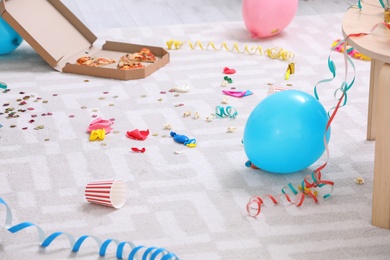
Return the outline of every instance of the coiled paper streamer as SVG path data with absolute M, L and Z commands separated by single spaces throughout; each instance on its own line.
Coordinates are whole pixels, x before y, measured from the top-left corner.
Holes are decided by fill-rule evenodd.
M 0 197 L 0 204 L 4 205 L 6 209 L 6 214 L 5 227 L 8 231 L 12 233 L 16 233 L 26 228 L 30 227 L 34 227 L 37 229 L 39 237 L 39 245 L 44 248 L 48 247 L 58 236 L 64 235 L 69 239 L 71 247 L 72 252 L 78 252 L 84 241 L 88 238 L 93 239 L 97 244 L 99 248 L 98 256 L 105 257 L 108 246 L 112 243 L 116 244 L 117 247 L 116 252 L 116 259 L 123 259 L 123 251 L 126 246 L 130 246 L 131 251 L 126 259 L 132 260 L 141 255 L 143 260 L 148 260 L 146 259 L 155 260 L 159 259 L 164 260 L 180 260 L 175 254 L 170 252 L 163 248 L 139 246 L 135 246 L 132 242 L 127 241 L 125 242 L 121 242 L 115 239 L 108 239 L 104 241 L 92 235 L 86 235 L 82 236 L 76 240 L 72 235 L 64 232 L 55 232 L 50 235 L 46 237 L 45 233 L 41 227 L 33 223 L 29 222 L 23 222 L 13 226 L 12 223 L 12 213 L 10 208 L 4 200 Z M 142 255 L 141 251 L 145 251 Z
M 285 76 L 285 80 L 289 79 L 289 76 L 295 72 L 295 64 L 293 63 L 293 59 L 295 55 L 293 52 L 277 47 L 266 49 L 264 53 L 262 46 L 254 46 L 250 47 L 246 45 L 242 48 L 235 42 L 230 48 L 227 43 L 223 41 L 218 47 L 214 42 L 210 41 L 206 44 L 204 44 L 200 41 L 193 42 L 189 41 L 184 42 L 172 39 L 166 42 L 168 50 L 177 49 L 175 50 L 182 49 L 187 44 L 192 51 L 198 49 L 203 50 L 226 51 L 244 54 L 255 55 L 265 55 L 272 59 L 276 59 L 289 62 L 289 64 Z

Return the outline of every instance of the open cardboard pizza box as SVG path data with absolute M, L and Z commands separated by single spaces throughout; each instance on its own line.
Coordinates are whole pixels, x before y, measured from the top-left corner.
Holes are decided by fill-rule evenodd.
M 148 46 L 126 43 L 106 41 L 101 48 L 93 45 L 97 38 L 60 0 L 0 0 L 0 14 L 3 19 L 28 42 L 47 63 L 55 69 L 63 72 L 124 80 L 138 79 L 147 77 L 161 67 L 169 63 L 169 53 L 164 49 L 160 47 Z M 117 63 L 123 54 L 138 52 L 143 47 L 147 48 L 156 56 L 157 61 L 153 63 L 141 63 L 146 66 L 143 68 L 128 70 L 121 70 L 117 69 Z M 112 64 L 101 67 L 93 67 L 76 64 L 77 59 L 83 56 L 114 58 L 117 62 Z

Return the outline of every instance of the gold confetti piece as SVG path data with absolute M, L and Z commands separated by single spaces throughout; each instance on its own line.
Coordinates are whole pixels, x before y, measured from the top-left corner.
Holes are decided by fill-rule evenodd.
M 183 113 L 183 117 L 189 117 L 191 114 L 191 112 L 189 111 L 187 111 Z
M 163 135 L 160 137 L 165 138 L 167 137 L 167 135 Z
M 179 94 L 175 94 L 174 97 L 179 97 L 180 95 Z
M 84 82 L 89 82 L 89 80 L 84 80 Z
M 158 133 L 153 133 L 152 136 L 158 136 Z
M 44 125 L 40 125 L 38 126 L 37 126 L 33 129 L 35 130 L 39 130 L 44 129 Z
M 113 133 L 116 134 L 120 133 L 120 131 L 118 130 L 114 130 Z
M 84 106 L 81 106 L 81 109 L 86 109 L 88 107 Z
M 101 143 L 101 146 L 107 146 L 107 144 L 105 143 Z
M 159 101 L 160 101 L 160 102 L 164 99 L 160 98 L 156 100 Z
M 120 96 L 116 95 L 114 96 L 112 97 L 114 98 L 118 98 Z
M 176 151 L 173 153 L 178 154 L 182 154 L 182 151 Z
M 49 138 L 45 138 L 44 141 L 46 142 L 51 140 Z
M 16 126 L 17 125 L 13 124 L 9 126 L 12 128 L 15 128 Z
M 48 102 L 49 101 L 45 100 L 41 102 L 44 104 L 47 104 Z
M 228 98 L 226 97 L 225 96 L 221 102 L 223 104 L 228 104 Z
M 109 106 L 114 106 L 114 104 L 112 103 L 110 103 Z
M 92 112 L 98 112 L 98 109 L 93 109 Z
M 355 182 L 360 185 L 363 184 L 364 184 L 364 179 L 361 177 L 359 177 L 355 179 Z
M 143 98 L 148 97 L 146 96 L 148 95 L 144 94 L 140 96 Z
M 99 100 L 104 100 L 106 98 L 104 97 L 99 97 Z

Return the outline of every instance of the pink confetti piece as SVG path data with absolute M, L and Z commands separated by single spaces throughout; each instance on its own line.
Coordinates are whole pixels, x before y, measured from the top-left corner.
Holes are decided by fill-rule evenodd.
M 69 115 L 69 118 L 74 118 L 76 116 L 72 115 Z

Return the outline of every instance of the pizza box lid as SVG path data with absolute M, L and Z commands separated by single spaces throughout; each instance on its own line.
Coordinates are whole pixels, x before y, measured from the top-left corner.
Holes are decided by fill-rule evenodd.
M 21 36 L 50 66 L 59 71 L 93 76 L 122 79 L 126 80 L 146 77 L 169 62 L 169 54 L 165 49 L 158 47 L 108 41 L 100 48 L 93 45 L 97 38 L 60 0 L 0 0 L 0 15 L 14 30 L 18 32 Z M 87 55 L 109 55 L 118 60 L 120 56 L 126 53 L 139 51 L 143 47 L 148 47 L 158 59 L 155 63 L 149 64 L 142 69 L 137 69 L 124 71 L 116 69 L 116 64 L 111 64 L 111 66 L 97 67 L 80 66 L 75 64 L 77 58 Z

